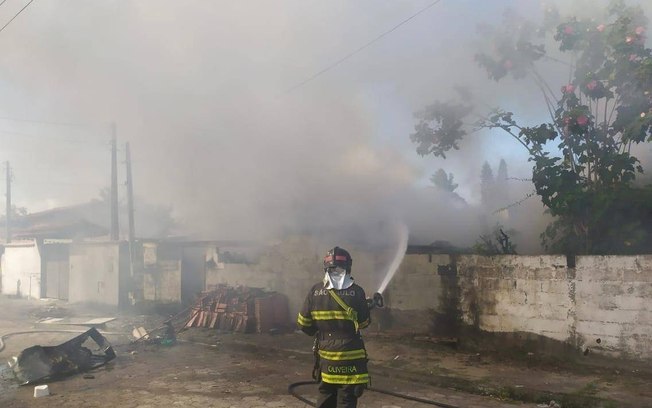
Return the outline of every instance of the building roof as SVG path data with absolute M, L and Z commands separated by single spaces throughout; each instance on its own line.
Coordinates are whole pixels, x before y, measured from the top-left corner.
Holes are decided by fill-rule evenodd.
M 35 238 L 48 239 L 81 239 L 108 235 L 108 229 L 93 221 L 98 217 L 93 214 L 105 212 L 101 202 L 90 202 L 83 204 L 56 208 L 20 216 L 14 216 L 11 220 L 12 231 L 11 232 L 12 238 L 19 239 L 31 239 Z M 6 233 L 5 221 L 1 221 L 2 226 L 0 233 L 3 237 Z

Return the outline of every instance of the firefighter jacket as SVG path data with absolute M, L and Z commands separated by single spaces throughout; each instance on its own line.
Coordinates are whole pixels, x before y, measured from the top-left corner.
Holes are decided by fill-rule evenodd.
M 370 314 L 364 290 L 356 284 L 341 290 L 326 289 L 321 282 L 312 287 L 298 316 L 297 324 L 307 335 L 316 335 L 319 343 L 319 349 L 321 380 L 326 383 L 337 384 L 366 384 L 370 381 L 367 369 L 367 354 L 359 330 L 368 326 L 370 322 Z M 336 295 L 329 293 L 332 290 Z

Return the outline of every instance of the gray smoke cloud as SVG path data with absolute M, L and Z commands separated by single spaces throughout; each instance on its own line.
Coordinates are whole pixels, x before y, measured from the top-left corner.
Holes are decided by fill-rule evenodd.
M 515 144 L 497 135 L 473 136 L 445 161 L 418 157 L 409 141 L 414 121 L 411 114 L 433 101 L 454 95 L 453 84 L 467 85 L 484 103 L 524 109 L 536 121 L 536 90 L 523 82 L 502 87 L 489 83 L 473 61 L 476 23 L 500 24 L 505 6 L 536 20 L 542 6 L 538 1 L 503 0 L 488 2 L 445 0 L 386 37 L 325 74 L 291 92 L 286 91 L 426 5 L 429 1 L 376 2 L 282 0 L 273 2 L 175 1 L 168 0 L 93 2 L 79 0 L 39 1 L 35 2 L 0 35 L 0 117 L 71 123 L 76 126 L 0 120 L 0 133 L 5 155 L 15 169 L 14 201 L 32 211 L 86 201 L 109 183 L 109 123 L 116 121 L 119 141 L 131 143 L 136 195 L 146 201 L 171 206 L 185 231 L 204 238 L 267 239 L 281 233 L 297 231 L 334 237 L 353 233 L 360 240 L 376 241 L 385 224 L 404 219 L 418 244 L 446 239 L 459 246 L 470 246 L 480 233 L 478 208 L 461 206 L 452 197 L 427 187 L 427 178 L 440 166 L 453 173 L 463 196 L 472 204 L 479 202 L 479 174 L 484 159 L 494 166 L 504 156 L 514 177 L 528 177 L 530 166 Z M 535 250 L 540 224 L 528 218 L 526 247 Z M 8 20 L 21 6 L 12 2 L 0 7 L 0 19 Z M 525 203 L 539 220 L 542 208 L 535 198 Z M 581 10 L 593 2 L 562 2 L 561 6 Z M 512 198 L 516 201 L 532 188 L 516 185 Z M 562 81 L 564 71 L 551 65 L 551 73 Z

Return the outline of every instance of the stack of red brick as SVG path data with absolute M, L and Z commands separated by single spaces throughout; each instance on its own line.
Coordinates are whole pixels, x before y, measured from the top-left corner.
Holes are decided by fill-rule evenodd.
M 201 293 L 195 305 L 191 311 L 189 320 L 185 323 L 185 328 L 198 327 L 217 329 L 222 331 L 248 333 L 254 332 L 263 333 L 273 330 L 284 330 L 290 327 L 289 320 L 289 312 L 287 298 L 283 295 L 273 292 L 266 292 L 262 289 L 245 287 L 230 287 L 222 284 L 215 290 Z

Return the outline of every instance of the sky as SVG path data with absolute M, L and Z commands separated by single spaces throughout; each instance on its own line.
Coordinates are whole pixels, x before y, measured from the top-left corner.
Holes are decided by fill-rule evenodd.
M 0 33 L 0 160 L 12 163 L 14 204 L 35 211 L 89 201 L 110 183 L 110 123 L 116 123 L 120 162 L 119 181 L 124 184 L 124 143 L 130 142 L 133 162 L 134 189 L 137 200 L 170 207 L 186 231 L 205 238 L 266 239 L 285 231 L 362 233 L 362 239 L 374 240 L 387 223 L 407 222 L 418 241 L 448 240 L 460 245 L 471 245 L 478 232 L 476 210 L 462 208 L 427 186 L 430 175 L 441 167 L 454 174 L 459 194 L 471 204 L 479 202 L 479 173 L 485 159 L 496 169 L 501 158 L 507 159 L 511 176 L 527 178 L 530 165 L 517 144 L 499 135 L 473 136 L 446 160 L 418 156 L 409 138 L 415 124 L 414 113 L 435 100 L 452 96 L 455 83 L 471 87 L 486 103 L 522 110 L 523 117 L 537 121 L 539 103 L 534 87 L 523 83 L 507 85 L 520 92 L 500 94 L 473 62 L 477 23 L 500 24 L 504 9 L 509 6 L 531 19 L 540 18 L 541 2 L 533 0 L 443 0 L 365 49 L 306 84 L 287 91 L 430 4 L 433 0 L 351 1 L 280 0 L 276 1 L 136 0 L 132 1 L 36 0 Z M 9 0 L 0 7 L 0 25 L 5 25 L 28 1 Z M 562 2 L 563 7 L 582 9 L 594 2 Z M 530 185 L 515 186 L 514 200 L 529 192 Z M 561 68 L 550 66 L 554 84 L 560 81 Z M 539 217 L 542 209 L 536 202 L 531 205 Z

